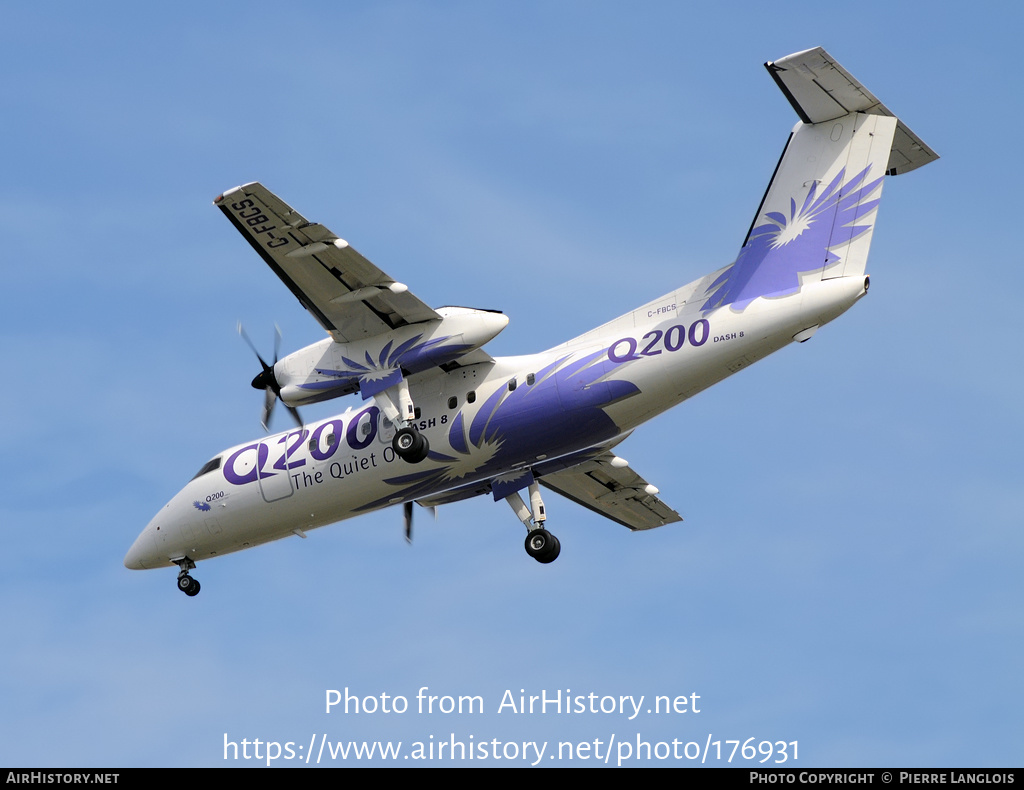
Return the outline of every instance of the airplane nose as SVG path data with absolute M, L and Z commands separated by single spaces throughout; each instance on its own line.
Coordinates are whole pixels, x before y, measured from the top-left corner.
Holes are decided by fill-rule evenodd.
M 127 569 L 140 570 L 155 567 L 154 557 L 157 547 L 155 537 L 150 527 L 148 525 L 139 535 L 125 556 L 124 565 Z

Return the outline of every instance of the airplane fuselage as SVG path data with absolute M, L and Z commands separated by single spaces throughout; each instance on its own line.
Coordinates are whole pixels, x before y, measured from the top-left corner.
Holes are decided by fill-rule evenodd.
M 264 425 L 280 398 L 301 427 L 225 450 L 210 461 L 148 524 L 125 556 L 125 565 L 136 569 L 178 565 L 178 589 L 193 597 L 201 585 L 187 573 L 195 563 L 396 504 L 405 505 L 407 538 L 411 535 L 412 502 L 433 507 L 484 494 L 506 501 L 527 530 L 525 552 L 545 565 L 558 557 L 561 544 L 547 529 L 541 485 L 631 530 L 652 529 L 682 520 L 657 494 L 661 493 L 611 450 L 639 425 L 792 342 L 802 342 L 853 305 L 868 289 L 866 266 L 884 179 L 922 167 L 939 158 L 923 141 L 820 47 L 764 64 L 799 116 L 734 262 L 561 345 L 527 356 L 492 358 L 482 347 L 509 323 L 497 311 L 431 307 L 324 226 L 311 222 L 257 181 L 234 187 L 213 202 L 327 333 L 328 338 L 277 361 L 265 363 L 252 385 L 264 391 Z M 295 406 L 345 395 L 362 402 L 333 418 L 303 425 Z
M 395 504 L 429 498 L 529 468 L 539 477 L 609 448 L 642 423 L 841 314 L 866 292 L 865 276 L 814 282 L 791 296 L 758 299 L 738 313 L 725 306 L 683 322 L 684 306 L 698 284 L 673 292 L 572 341 L 539 354 L 511 358 L 418 376 L 411 387 L 420 412 L 414 426 L 428 439 L 432 453 L 416 466 L 398 458 L 390 443 L 394 430 L 371 399 L 334 417 L 227 449 L 215 458 L 216 466 L 194 478 L 162 509 L 139 536 L 124 563 L 133 568 L 167 567 L 186 555 L 195 562 L 286 537 Z

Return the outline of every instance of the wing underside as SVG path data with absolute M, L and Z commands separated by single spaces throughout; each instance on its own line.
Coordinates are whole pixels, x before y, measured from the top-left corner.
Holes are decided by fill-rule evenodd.
M 634 531 L 651 529 L 683 520 L 681 516 L 658 498 L 656 489 L 628 467 L 613 466 L 614 453 L 606 452 L 597 457 L 563 470 L 538 476 L 538 482 L 549 489 L 592 511 Z M 491 493 L 490 481 L 482 480 L 439 494 L 418 499 L 420 506 L 435 507 Z
M 614 456 L 610 451 L 595 459 L 565 470 L 538 478 L 541 484 L 592 511 L 608 518 L 634 531 L 651 529 L 682 520 L 681 516 L 657 497 L 657 490 L 628 467 L 617 467 L 612 465 Z
M 434 310 L 388 276 L 324 226 L 310 222 L 260 184 L 254 182 L 234 189 L 217 198 L 214 202 L 304 306 L 337 342 L 349 342 L 379 335 L 402 326 L 441 318 Z

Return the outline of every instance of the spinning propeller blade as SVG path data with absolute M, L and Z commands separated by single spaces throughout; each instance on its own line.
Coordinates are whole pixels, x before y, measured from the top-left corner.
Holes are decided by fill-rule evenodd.
M 268 364 L 259 353 L 239 321 L 237 329 L 240 335 L 256 356 L 263 370 L 251 381 L 251 386 L 256 389 L 263 389 L 265 393 L 264 403 L 261 415 L 261 423 L 265 430 L 269 430 L 269 424 L 274 405 L 279 397 L 281 389 L 274 372 L 274 367 L 278 360 L 281 337 L 280 329 L 275 324 L 275 334 L 273 363 Z M 286 404 L 286 408 L 292 416 L 298 427 L 302 429 L 303 423 L 297 409 Z
M 403 505 L 405 535 L 406 541 L 411 544 L 412 540 L 413 502 L 409 501 Z M 436 522 L 437 516 L 436 507 L 432 506 L 425 507 L 433 516 Z

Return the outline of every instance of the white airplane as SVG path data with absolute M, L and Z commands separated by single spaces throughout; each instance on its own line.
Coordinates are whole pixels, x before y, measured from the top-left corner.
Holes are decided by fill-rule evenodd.
M 189 573 L 196 562 L 259 545 L 391 505 L 404 504 L 408 538 L 413 502 L 431 507 L 485 494 L 507 502 L 526 528 L 526 553 L 544 564 L 557 558 L 561 544 L 547 529 L 541 485 L 634 531 L 682 520 L 614 450 L 638 425 L 792 342 L 803 342 L 865 295 L 870 284 L 865 268 L 884 176 L 903 173 L 933 161 L 938 156 L 820 47 L 764 64 L 799 116 L 737 257 L 733 263 L 550 350 L 524 356 L 493 358 L 481 348 L 508 324 L 500 312 L 454 307 L 432 309 L 322 225 L 310 223 L 257 182 L 229 190 L 213 201 L 329 334 L 325 339 L 263 367 L 252 386 L 265 390 L 264 426 L 277 397 L 294 413 L 298 427 L 227 449 L 209 461 L 142 531 L 123 560 L 128 569 L 148 569 L 178 565 L 178 588 L 193 597 L 201 586 Z M 303 425 L 294 407 L 358 392 L 363 401 L 334 418 Z

